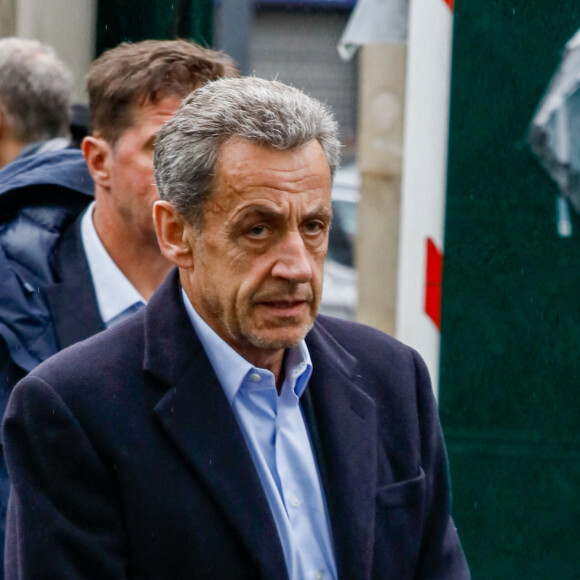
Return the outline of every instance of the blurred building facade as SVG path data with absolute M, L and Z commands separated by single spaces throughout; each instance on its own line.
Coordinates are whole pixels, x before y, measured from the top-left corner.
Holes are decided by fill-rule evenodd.
M 214 6 L 215 13 L 214 46 L 222 48 L 239 61 L 245 74 L 253 74 L 265 78 L 274 78 L 297 87 L 332 107 L 341 128 L 341 137 L 347 148 L 347 156 L 353 157 L 357 131 L 358 77 L 358 64 L 356 59 L 345 64 L 339 57 L 336 48 L 356 0 L 297 0 L 291 1 L 269 0 L 218 0 Z
M 183 20 L 183 14 L 205 13 L 204 21 L 198 23 L 192 18 L 188 37 L 196 36 L 218 47 L 224 46 L 220 38 L 219 21 L 220 12 L 227 1 L 217 2 L 214 8 L 211 2 L 189 0 L 187 12 L 182 6 L 185 2 L 171 3 L 172 9 L 158 0 L 138 3 L 134 0 L 113 1 L 107 0 L 76 0 L 72 3 L 67 0 L 0 0 L 0 36 L 17 36 L 37 39 L 51 45 L 72 70 L 76 80 L 76 101 L 84 101 L 84 76 L 92 61 L 99 52 L 124 40 L 138 40 L 150 37 L 166 37 L 186 35 L 188 30 L 174 26 L 170 16 Z M 357 61 L 343 63 L 337 55 L 336 46 L 356 0 L 329 1 L 309 0 L 284 2 L 270 0 L 247 3 L 253 22 L 252 35 L 246 39 L 250 60 L 250 72 L 265 78 L 275 78 L 300 88 L 331 106 L 335 112 L 341 127 L 343 140 L 347 146 L 355 142 L 357 121 Z M 215 30 L 205 30 L 198 34 L 196 28 L 205 28 L 214 11 L 218 25 Z M 159 10 L 164 18 L 154 18 Z
M 84 103 L 84 76 L 94 57 L 95 51 L 96 16 L 97 0 L 76 0 L 72 2 L 65 0 L 0 0 L 0 35 L 32 38 L 53 46 L 61 59 L 70 67 L 75 79 L 75 101 Z

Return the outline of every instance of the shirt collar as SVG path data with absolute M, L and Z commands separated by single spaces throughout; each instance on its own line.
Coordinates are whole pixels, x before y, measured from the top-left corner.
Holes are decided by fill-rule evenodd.
M 182 288 L 182 296 L 185 307 L 192 324 L 204 348 L 216 375 L 231 405 L 245 378 L 256 368 L 245 359 L 229 345 L 206 323 L 196 311 L 184 290 Z M 312 372 L 312 363 L 306 343 L 303 339 L 299 344 L 288 349 L 285 359 L 285 382 L 291 381 L 296 395 L 298 399 L 303 393 Z
M 116 317 L 137 303 L 146 304 L 147 301 L 143 298 L 111 258 L 101 241 L 94 226 L 93 217 L 95 202 L 91 202 L 81 220 L 81 236 L 95 291 L 99 313 L 106 326 Z

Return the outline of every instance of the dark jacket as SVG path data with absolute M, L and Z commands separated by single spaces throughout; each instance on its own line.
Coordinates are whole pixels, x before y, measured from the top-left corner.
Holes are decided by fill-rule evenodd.
M 287 578 L 283 552 L 265 494 L 236 418 L 186 313 L 176 272 L 172 273 L 141 312 L 117 326 L 61 352 L 32 371 L 13 391 L 4 423 L 7 462 L 12 483 L 8 518 L 6 580 L 69 578 L 121 580 L 199 579 L 268 580 Z M 314 368 L 302 404 L 326 496 L 339 578 L 346 580 L 465 580 L 470 577 L 450 513 L 450 494 L 445 451 L 427 370 L 415 351 L 369 327 L 320 316 L 306 339 Z
M 0 414 L 3 415 L 8 398 L 15 383 L 38 364 L 65 346 L 59 333 L 59 317 L 55 308 L 54 288 L 64 276 L 92 290 L 88 270 L 80 242 L 80 234 L 74 220 L 93 198 L 93 182 L 80 150 L 68 149 L 59 151 L 27 156 L 15 160 L 0 171 Z M 0 543 L 3 543 L 6 505 L 8 494 L 8 482 L 0 446 Z M 83 300 L 87 293 L 76 288 L 75 292 L 77 301 Z M 75 305 L 68 301 L 67 307 L 70 313 Z M 91 328 L 85 321 L 84 328 Z
M 26 372 L 59 350 L 59 346 L 50 312 L 46 291 L 46 287 L 56 282 L 53 265 L 54 251 L 64 231 L 93 198 L 93 183 L 80 150 L 69 149 L 61 151 L 25 157 L 10 164 L 0 171 L 0 296 L 0 335 L 4 340 L 12 361 Z

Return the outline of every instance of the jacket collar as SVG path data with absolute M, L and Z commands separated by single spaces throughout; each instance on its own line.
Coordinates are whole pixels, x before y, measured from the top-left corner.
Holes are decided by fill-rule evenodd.
M 214 499 L 221 507 L 246 547 L 263 579 L 280 578 L 280 570 L 286 570 L 284 556 L 270 508 L 243 436 L 231 408 L 187 315 L 181 298 L 177 272 L 175 270 L 152 298 L 145 310 L 145 341 L 144 368 L 167 386 L 167 390 L 156 406 L 155 411 L 161 424 L 184 459 L 191 465 Z
M 167 391 L 155 407 L 159 420 L 181 454 L 192 466 L 220 505 L 243 540 L 264 578 L 279 578 L 285 563 L 275 524 L 265 494 L 233 412 L 186 314 L 180 295 L 178 272 L 174 271 L 151 300 L 145 311 L 145 341 L 144 368 L 167 386 Z M 357 361 L 317 322 L 307 339 L 314 369 L 304 406 L 324 484 L 333 535 L 339 577 L 354 579 L 368 578 L 370 572 L 374 524 L 376 472 L 376 424 L 374 404 L 354 381 Z
M 306 340 L 312 358 L 313 372 L 308 388 L 309 396 L 305 402 L 305 414 L 308 420 L 325 489 L 333 536 L 339 578 L 361 579 L 370 577 L 371 571 L 375 524 L 377 464 L 376 450 L 377 440 L 376 408 L 373 401 L 356 383 L 361 375 L 358 362 L 337 342 L 324 326 L 324 318 L 320 316 Z
M 46 295 L 59 348 L 62 349 L 97 333 L 105 328 L 99 313 L 93 283 L 84 251 L 82 245 L 80 226 L 83 213 L 63 233 L 53 256 L 53 268 L 57 282 L 46 287 Z
M 58 186 L 60 193 L 55 187 L 51 192 L 52 197 L 58 197 L 65 193 L 62 188 L 74 193 L 74 197 L 85 198 L 84 203 L 88 203 L 94 195 L 94 183 L 81 151 L 73 148 L 63 150 L 53 151 L 20 157 L 7 165 L 0 171 L 0 203 L 4 203 L 5 194 L 14 193 L 13 200 L 19 207 L 30 204 L 31 199 L 41 206 L 47 200 L 46 186 Z M 26 204 L 22 203 L 22 191 L 17 191 L 26 188 L 30 191 L 25 198 Z

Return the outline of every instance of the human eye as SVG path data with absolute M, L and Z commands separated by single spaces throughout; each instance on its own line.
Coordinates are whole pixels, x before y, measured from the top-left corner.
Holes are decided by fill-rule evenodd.
M 325 233 L 327 226 L 325 222 L 321 220 L 317 219 L 308 221 L 304 224 L 303 229 L 306 234 L 310 236 L 316 236 Z
M 250 239 L 259 240 L 267 238 L 270 233 L 270 229 L 266 225 L 262 224 L 254 225 L 248 229 L 246 234 Z

